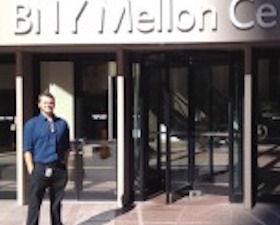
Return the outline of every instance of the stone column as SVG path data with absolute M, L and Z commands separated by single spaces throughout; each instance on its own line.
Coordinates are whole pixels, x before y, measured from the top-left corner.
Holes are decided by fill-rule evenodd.
M 130 205 L 133 201 L 133 195 L 132 197 L 133 189 L 133 164 L 134 166 L 133 157 L 131 143 L 131 120 L 132 122 L 131 109 L 132 108 L 131 99 L 130 89 L 131 84 L 130 80 L 131 78 L 128 70 L 127 57 L 126 53 L 122 50 L 118 50 L 117 55 L 117 199 L 119 207 L 125 207 Z
M 245 48 L 245 63 L 244 86 L 244 140 L 243 146 L 244 150 L 244 163 L 243 168 L 244 174 L 244 207 L 247 209 L 251 209 L 254 201 L 253 196 L 253 172 L 252 168 L 253 164 L 253 158 L 252 131 L 253 133 L 252 124 L 252 87 L 253 89 L 252 80 L 252 51 L 250 47 Z
M 27 173 L 24 163 L 23 158 L 23 150 L 22 152 L 23 144 L 23 126 L 24 122 L 32 116 L 34 112 L 34 103 L 33 84 L 31 63 L 31 59 L 29 54 L 25 53 L 18 51 L 20 52 L 16 52 L 16 105 L 16 145 L 17 165 L 16 173 L 17 181 L 17 201 L 19 205 L 24 205 L 27 201 L 27 189 L 28 184 Z

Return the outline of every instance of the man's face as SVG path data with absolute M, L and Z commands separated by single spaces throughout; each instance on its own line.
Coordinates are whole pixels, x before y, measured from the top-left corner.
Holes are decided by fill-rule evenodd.
M 52 97 L 45 96 L 41 96 L 40 100 L 39 101 L 38 106 L 41 112 L 42 112 L 48 115 L 52 115 L 54 111 L 55 104 L 54 99 L 50 98 Z

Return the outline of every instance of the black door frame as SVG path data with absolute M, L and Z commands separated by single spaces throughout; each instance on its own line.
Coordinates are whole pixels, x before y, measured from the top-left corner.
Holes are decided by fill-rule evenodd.
M 242 121 L 242 103 L 241 99 L 243 86 L 242 85 L 242 66 L 236 66 L 234 61 L 238 60 L 236 56 L 232 56 L 226 55 L 225 58 L 220 59 L 211 61 L 208 63 L 204 60 L 197 62 L 193 62 L 193 64 L 201 66 L 207 64 L 207 66 L 220 65 L 229 65 L 228 90 L 228 112 L 228 138 L 229 142 L 228 149 L 229 158 L 228 163 L 229 170 L 228 171 L 228 182 L 229 192 L 228 196 L 230 202 L 242 202 L 242 194 L 239 193 L 237 194 L 234 193 L 234 157 L 234 139 L 236 135 L 234 128 L 233 122 L 234 118 L 234 108 L 238 108 L 238 114 L 241 119 L 240 125 L 242 126 L 243 122 Z M 195 135 L 191 135 L 192 137 L 192 143 L 190 146 L 190 155 L 193 157 L 190 171 L 192 172 L 191 179 L 191 187 L 194 187 L 195 179 L 195 173 L 194 169 L 196 164 L 195 161 Z M 210 136 L 209 139 L 210 154 L 209 159 L 209 166 L 210 176 L 212 177 L 214 173 L 214 159 L 213 140 L 215 136 Z M 243 131 L 241 128 L 241 136 L 240 143 L 241 149 L 239 149 L 238 160 L 240 162 L 242 162 L 242 141 Z M 194 117 L 194 113 L 193 113 L 189 124 L 193 124 L 192 127 L 191 134 L 195 132 Z M 243 175 L 242 174 L 242 163 L 238 170 L 240 179 L 242 184 Z M 239 95 L 238 103 L 236 104 L 234 95 L 237 88 Z M 195 69 L 191 69 L 193 75 L 190 75 L 196 78 Z M 193 84 L 190 90 L 192 96 L 193 94 L 193 90 L 194 85 Z M 192 104 L 192 112 L 195 107 Z M 210 131 L 213 128 L 210 123 Z M 237 77 L 235 73 L 238 73 Z M 192 78 L 189 80 L 193 80 Z M 192 101 L 189 102 L 193 103 Z
M 172 202 L 171 177 L 171 170 L 170 147 L 170 134 L 169 130 L 170 126 L 170 112 L 171 102 L 170 95 L 168 95 L 169 90 L 168 85 L 165 89 L 166 95 L 162 98 L 166 100 L 166 106 L 164 111 L 163 116 L 166 122 L 166 136 L 167 134 L 166 151 L 167 152 L 166 159 L 165 182 L 166 202 L 168 203 Z M 185 150 L 189 153 L 189 166 L 193 169 L 189 171 L 189 188 L 192 189 L 195 179 L 194 171 L 195 161 L 195 156 L 194 151 L 195 145 L 194 122 L 195 112 L 192 101 L 190 101 L 189 114 L 189 118 L 193 118 L 189 123 L 188 128 L 188 132 L 190 135 L 188 136 L 189 148 Z M 189 73 L 194 75 L 194 63 L 191 56 L 192 54 L 197 55 L 205 53 L 213 53 L 211 54 L 219 53 L 223 53 L 227 58 L 221 58 L 222 62 L 221 64 L 227 64 L 231 70 L 234 70 L 234 66 L 233 59 L 236 59 L 236 55 L 240 61 L 243 62 L 239 54 L 235 54 L 235 52 L 217 51 L 191 51 L 189 52 L 185 52 L 188 57 L 179 63 L 185 62 L 189 68 Z M 143 143 L 149 141 L 145 137 L 142 141 L 142 147 L 143 151 L 140 161 L 140 165 L 142 165 L 140 173 L 141 181 L 141 195 L 143 200 L 148 197 L 145 191 L 147 187 L 146 179 L 148 175 L 147 172 L 147 156 L 144 152 L 145 152 L 148 146 Z M 233 153 L 232 149 L 234 144 L 230 143 L 229 148 L 229 179 L 228 177 L 230 191 L 229 198 L 231 202 L 240 201 L 239 199 L 243 197 L 235 197 L 233 191 L 233 179 L 234 181 L 233 172 L 233 167 L 232 163 L 233 159 Z M 189 98 L 193 100 L 194 88 L 193 83 L 193 79 L 189 79 L 188 85 L 189 93 Z M 166 57 L 165 63 L 161 63 L 167 73 L 169 69 L 171 64 L 169 60 L 173 57 Z M 232 121 L 231 122 L 229 128 L 229 140 L 233 141 L 233 134 L 234 136 Z M 210 54 L 210 57 L 203 58 L 203 60 L 210 60 L 207 62 L 214 64 Z M 142 128 L 144 132 L 148 132 L 145 127 L 148 124 L 143 122 L 142 124 Z M 156 54 L 161 54 L 167 56 L 169 55 L 169 51 L 162 53 L 157 52 Z M 232 112 L 229 112 L 229 120 L 233 119 Z M 147 109 L 144 103 L 142 111 Z M 232 72 L 230 71 L 230 79 L 232 79 Z M 148 86 L 142 83 L 143 88 Z M 241 116 L 242 119 L 242 110 L 240 110 Z M 242 80 L 242 75 L 238 79 Z M 144 116 L 143 121 L 147 121 Z M 148 53 L 143 55 L 145 56 L 149 54 Z M 233 91 L 231 86 L 230 91 Z M 240 68 L 240 72 L 243 70 Z M 230 103 L 230 109 L 232 106 Z M 147 93 L 148 90 L 144 91 Z M 169 77 L 169 74 L 166 75 Z M 231 97 L 231 94 L 228 95 Z
M 140 80 L 141 94 L 142 99 L 140 104 L 141 106 L 140 110 L 141 124 L 140 123 L 141 131 L 140 148 L 143 150 L 139 152 L 139 174 L 138 174 L 140 182 L 138 187 L 139 191 L 139 195 L 135 196 L 141 200 L 146 200 L 152 195 L 158 192 L 162 192 L 164 188 L 162 166 L 162 144 L 160 140 L 162 133 L 160 130 L 160 120 L 165 117 L 164 113 L 160 108 L 161 104 L 163 100 L 161 94 L 162 96 L 162 90 L 157 91 L 149 89 L 150 75 L 147 71 L 146 63 L 145 56 L 144 59 L 140 59 L 141 69 L 141 76 Z M 148 124 L 149 124 L 149 95 L 151 94 L 156 95 L 158 99 L 157 112 L 158 112 L 157 131 L 152 133 L 156 138 L 156 146 L 157 146 L 155 150 L 157 154 L 156 159 L 156 171 L 157 175 L 151 181 L 151 173 L 149 165 L 149 140 L 150 132 Z M 162 74 L 157 74 L 159 81 L 159 86 L 163 84 Z M 152 68 L 161 68 L 162 64 L 158 65 L 152 65 Z
M 222 58 L 221 60 L 215 61 L 209 60 L 209 66 L 217 64 L 220 65 L 226 64 L 229 65 L 229 95 L 228 104 L 229 104 L 228 115 L 229 139 L 229 175 L 228 179 L 229 189 L 229 201 L 234 202 L 238 202 L 242 201 L 242 193 L 235 195 L 234 190 L 234 174 L 233 176 L 234 168 L 233 162 L 234 158 L 233 153 L 234 143 L 233 145 L 234 140 L 233 113 L 233 98 L 235 86 L 236 84 L 233 82 L 232 85 L 230 81 L 235 81 L 234 80 L 234 69 L 238 70 L 238 85 L 238 90 L 241 97 L 242 95 L 242 71 L 242 66 L 237 67 L 239 68 L 234 68 L 234 58 L 236 61 L 236 57 L 232 58 L 229 54 L 229 58 Z M 188 97 L 189 95 L 189 122 L 188 128 L 189 138 L 188 136 L 189 148 L 187 149 L 189 156 L 189 188 L 194 189 L 195 177 L 195 126 L 194 87 L 195 67 L 198 64 L 190 57 L 187 65 L 189 68 Z M 168 137 L 167 144 L 167 154 L 166 187 L 166 202 L 171 204 L 173 197 L 172 198 L 171 182 L 171 166 L 169 133 L 169 129 L 167 127 L 167 137 Z M 242 118 L 242 107 L 240 107 L 242 103 L 240 98 L 238 101 L 240 105 L 236 106 L 239 110 L 238 114 Z M 167 126 L 170 127 L 170 114 L 171 113 L 166 112 L 164 113 L 169 116 L 167 119 Z M 241 128 L 240 151 L 242 152 L 242 130 Z M 166 107 L 168 110 L 170 112 L 170 102 L 168 102 Z M 208 162 L 213 164 L 213 159 L 212 152 L 210 158 L 210 162 Z M 239 153 L 239 162 L 242 162 L 242 157 Z M 241 171 L 240 178 L 242 183 L 243 176 Z M 202 66 L 207 62 L 203 58 Z M 210 165 L 211 169 L 214 165 Z M 170 64 L 167 61 L 166 64 Z M 242 168 L 239 169 L 242 171 Z

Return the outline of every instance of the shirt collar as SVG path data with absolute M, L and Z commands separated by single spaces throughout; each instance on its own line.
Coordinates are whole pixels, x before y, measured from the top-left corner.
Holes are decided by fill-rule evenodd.
M 40 120 L 47 121 L 47 118 L 41 113 L 39 113 L 38 117 Z M 53 121 L 55 121 L 59 118 L 54 115 L 53 117 Z

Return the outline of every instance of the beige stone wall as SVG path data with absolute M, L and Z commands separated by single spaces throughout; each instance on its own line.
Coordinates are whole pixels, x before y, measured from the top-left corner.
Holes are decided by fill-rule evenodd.
M 70 130 L 70 139 L 73 140 L 75 136 L 74 131 L 75 127 L 74 126 L 74 118 L 75 114 L 74 99 L 74 67 L 73 62 L 41 62 L 40 68 L 41 80 L 41 91 L 48 89 L 55 97 L 56 101 L 55 112 L 58 116 L 64 118 L 68 122 Z

